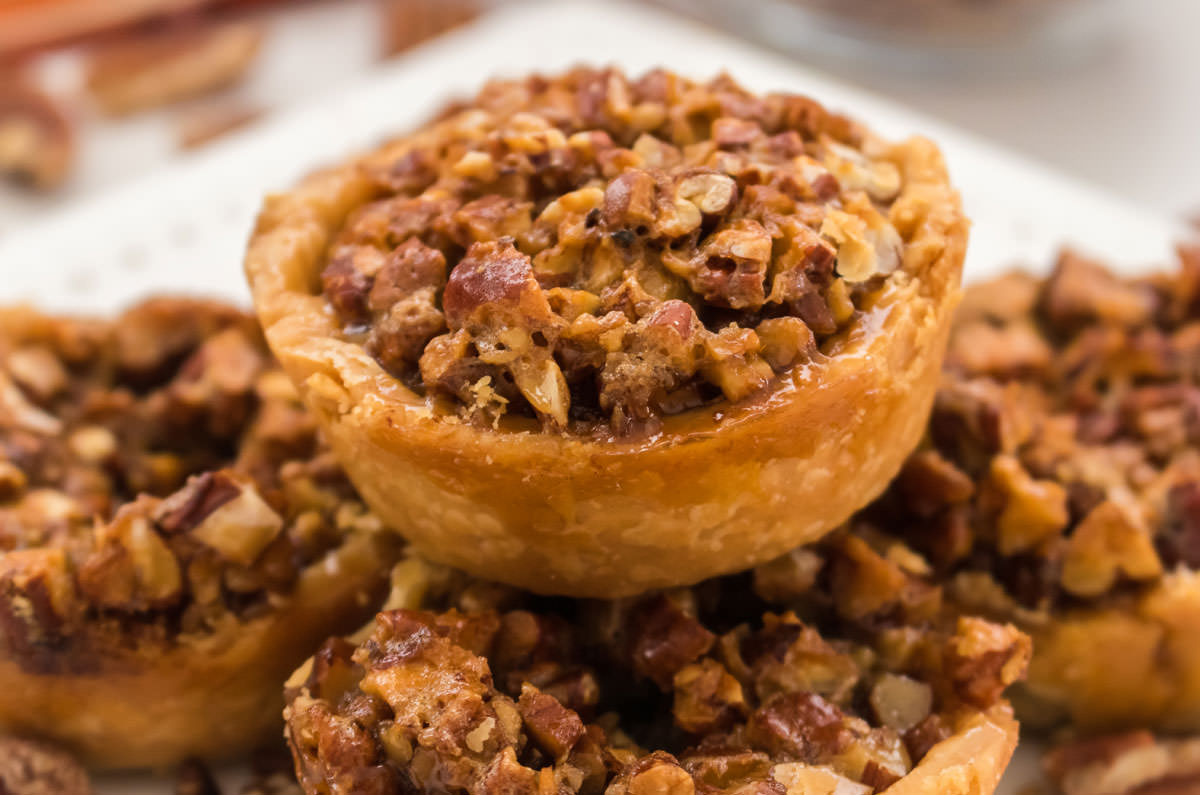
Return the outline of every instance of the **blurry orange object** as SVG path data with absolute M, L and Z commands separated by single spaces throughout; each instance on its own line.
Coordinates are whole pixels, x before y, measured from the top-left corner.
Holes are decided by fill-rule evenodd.
M 385 56 L 396 55 L 449 30 L 472 21 L 482 12 L 481 0 L 385 0 L 383 7 L 383 28 Z
M 53 189 L 63 182 L 69 174 L 74 158 L 74 137 L 68 121 L 52 101 L 38 90 L 18 80 L 0 77 L 0 175 L 12 176 L 36 188 L 46 190 Z
M 203 95 L 235 83 L 246 72 L 258 52 L 263 36 L 259 26 L 245 22 L 193 27 L 147 35 L 130 36 L 99 47 L 87 54 L 86 69 L 87 90 L 103 111 L 111 115 L 121 115 Z
M 231 102 L 220 102 L 186 110 L 178 115 L 176 119 L 177 140 L 180 147 L 184 149 L 197 148 L 246 126 L 259 119 L 263 114 L 263 108 Z
M 260 4 L 271 0 L 0 0 L 0 57 L 35 50 L 118 29 L 157 18 L 169 17 L 211 6 L 240 6 Z

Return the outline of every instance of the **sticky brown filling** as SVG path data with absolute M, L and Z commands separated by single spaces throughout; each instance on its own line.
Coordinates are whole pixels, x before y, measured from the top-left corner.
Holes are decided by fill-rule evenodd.
M 547 428 L 585 434 L 604 426 L 621 435 L 654 428 L 660 418 L 719 400 L 738 401 L 767 389 L 795 365 L 820 355 L 821 344 L 853 322 L 866 296 L 901 264 L 903 241 L 888 213 L 903 184 L 896 164 L 862 154 L 862 131 L 807 98 L 790 95 L 755 96 L 725 77 L 701 85 L 660 70 L 633 80 L 616 71 L 580 70 L 558 77 L 491 83 L 470 102 L 447 110 L 439 121 L 394 146 L 394 156 L 368 168 L 379 197 L 350 215 L 331 246 L 320 278 L 325 296 L 345 327 L 389 372 L 423 394 L 446 401 L 473 422 L 493 423 L 506 414 L 535 417 Z

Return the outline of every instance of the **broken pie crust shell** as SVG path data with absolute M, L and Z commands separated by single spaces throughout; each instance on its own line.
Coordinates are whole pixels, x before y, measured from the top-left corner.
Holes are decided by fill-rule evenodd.
M 932 747 L 913 770 L 906 776 L 883 791 L 883 795 L 989 795 L 995 791 L 1017 745 L 1019 728 L 1008 702 L 1000 702 L 985 712 L 967 713 L 956 722 L 954 734 Z
M 95 769 L 161 768 L 192 758 L 217 759 L 234 757 L 276 740 L 282 727 L 280 716 L 283 705 L 280 685 L 294 666 L 330 635 L 367 618 L 387 588 L 387 560 L 394 559 L 396 543 L 380 532 L 355 532 L 336 549 L 304 569 L 286 601 L 259 618 L 229 621 L 211 632 L 130 647 L 126 638 L 99 644 L 89 659 L 62 660 L 61 671 L 32 672 L 0 654 L 0 724 L 6 731 L 54 740 Z
M 385 524 L 403 533 L 421 553 L 438 562 L 537 592 L 610 598 L 699 580 L 753 566 L 820 537 L 880 493 L 923 434 L 945 349 L 966 246 L 967 224 L 937 148 L 921 138 L 892 146 L 869 137 L 863 149 L 896 163 L 905 187 L 893 206 L 893 220 L 905 240 L 903 263 L 844 332 L 826 343 L 823 355 L 783 374 L 767 394 L 735 404 L 721 403 L 666 417 L 661 432 L 648 440 L 592 439 L 550 432 L 506 418 L 497 429 L 472 425 L 428 407 L 426 400 L 391 375 L 357 343 L 346 340 L 318 282 L 330 242 L 350 212 L 374 197 L 365 167 L 403 155 L 396 145 L 309 177 L 291 192 L 267 198 L 249 245 L 245 266 L 257 310 L 271 348 L 325 428 L 332 447 L 360 493 Z
M 1101 606 L 1072 608 L 1054 614 L 1044 621 L 1018 623 L 1034 640 L 1034 652 L 1026 681 L 1017 685 L 1016 701 L 1023 719 L 1035 727 L 1049 727 L 1066 722 L 1087 733 L 1149 727 L 1175 733 L 1200 731 L 1200 574 L 1182 568 L 1166 575 L 1161 582 L 1143 593 L 1121 596 Z

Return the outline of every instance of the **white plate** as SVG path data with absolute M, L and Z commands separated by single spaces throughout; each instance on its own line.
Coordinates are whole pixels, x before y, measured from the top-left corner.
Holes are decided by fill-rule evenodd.
M 1172 241 L 1183 233 L 1170 222 L 1015 156 L 962 132 L 714 31 L 639 7 L 599 1 L 571 3 L 538 3 L 509 7 L 385 67 L 366 80 L 300 110 L 290 112 L 107 195 L 62 212 L 0 242 L 0 301 L 29 300 L 54 309 L 109 311 L 147 293 L 166 290 L 201 292 L 248 302 L 239 257 L 262 194 L 285 187 L 304 172 L 416 124 L 451 95 L 470 92 L 485 75 L 556 70 L 579 62 L 616 64 L 635 71 L 662 64 L 691 75 L 706 76 L 725 69 L 755 89 L 805 92 L 864 119 L 887 136 L 928 135 L 944 146 L 953 177 L 975 222 L 968 262 L 968 279 L 978 279 L 1017 263 L 1043 268 L 1064 242 L 1101 255 L 1118 267 L 1131 269 L 1169 261 Z M 1008 774 L 1003 791 L 1011 795 L 1036 772 L 1036 749 L 1026 747 Z M 141 779 L 105 782 L 102 793 L 166 792 L 165 782 Z

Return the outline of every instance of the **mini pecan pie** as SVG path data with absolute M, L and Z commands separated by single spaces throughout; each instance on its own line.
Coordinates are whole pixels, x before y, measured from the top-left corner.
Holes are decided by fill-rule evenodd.
M 247 750 L 278 732 L 279 682 L 328 634 L 352 628 L 371 614 L 371 600 L 383 597 L 395 541 L 365 509 L 326 450 L 288 380 L 274 365 L 253 319 L 235 309 L 204 301 L 159 299 L 140 304 L 111 322 L 49 317 L 24 309 L 0 310 L 0 683 L 0 728 L 55 739 L 100 767 L 161 766 L 189 756 L 216 757 Z
M 1175 731 L 1200 729 L 1200 398 L 1200 249 L 1182 249 L 1177 271 L 1126 279 L 1075 253 L 1063 254 L 1047 280 L 1015 273 L 969 290 L 952 335 L 945 381 L 937 396 L 926 444 L 908 460 L 890 492 L 862 515 L 922 549 L 947 578 L 954 598 L 970 609 L 1016 622 L 1035 638 L 1029 679 L 1014 698 L 1022 718 L 1036 726 L 1069 722 L 1084 730 L 1154 727 Z
M 1016 725 L 1001 692 L 1022 674 L 1029 655 L 1029 639 L 1014 628 L 972 618 L 950 618 L 940 605 L 938 589 L 904 568 L 921 558 L 910 550 L 876 551 L 860 539 L 847 536 L 773 562 L 759 571 L 609 602 L 535 596 L 410 558 L 395 568 L 393 596 L 372 626 L 353 641 L 331 640 L 288 681 L 287 733 L 302 785 L 307 793 L 670 793 L 674 795 L 837 793 L 841 795 L 991 793 L 1016 743 Z M 848 623 L 830 592 L 874 601 Z
M 919 438 L 936 383 L 964 252 L 966 224 L 936 148 L 922 139 L 891 145 L 803 96 L 749 94 L 727 77 L 697 84 L 660 70 L 631 81 L 618 72 L 580 69 L 560 77 L 489 83 L 473 101 L 449 108 L 433 123 L 362 158 L 318 174 L 265 204 L 245 265 L 271 346 L 329 432 L 332 445 L 369 505 L 434 559 L 539 592 L 614 597 L 742 569 L 820 536 L 881 490 Z

